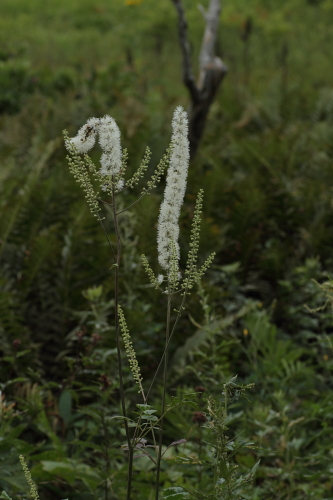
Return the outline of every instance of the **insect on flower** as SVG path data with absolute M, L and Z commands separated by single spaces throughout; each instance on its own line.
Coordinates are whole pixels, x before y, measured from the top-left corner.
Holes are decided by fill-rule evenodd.
M 94 134 L 94 127 L 90 126 L 88 126 L 85 132 L 85 134 L 83 140 L 86 140 L 93 132 Z

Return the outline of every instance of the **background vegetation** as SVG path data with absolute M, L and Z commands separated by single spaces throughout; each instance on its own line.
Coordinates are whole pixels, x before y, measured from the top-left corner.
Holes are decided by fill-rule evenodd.
M 90 214 L 82 194 L 68 172 L 61 132 L 66 127 L 72 136 L 89 116 L 113 115 L 122 131 L 123 145 L 129 149 L 131 167 L 138 165 L 147 144 L 153 152 L 152 168 L 169 143 L 171 114 L 178 104 L 187 105 L 186 91 L 182 84 L 175 10 L 167 0 L 127 0 L 59 0 L 55 2 L 2 0 L 0 22 L 0 162 L 1 217 L 0 332 L 2 399 L 0 441 L 0 487 L 20 500 L 27 490 L 18 455 L 25 454 L 42 499 L 97 499 L 111 492 L 111 498 L 124 499 L 126 463 L 120 424 L 111 417 L 120 413 L 113 322 L 110 257 L 104 235 Z M 199 298 L 193 294 L 172 345 L 169 394 L 178 395 L 199 386 L 218 398 L 223 383 L 236 373 L 241 383 L 256 383 L 247 400 L 237 401 L 229 419 L 230 433 L 252 444 L 240 449 L 233 458 L 243 472 L 262 459 L 254 482 L 242 491 L 243 499 L 333 499 L 333 450 L 331 441 L 333 418 L 332 385 L 331 310 L 309 311 L 322 306 L 331 292 L 330 283 L 320 288 L 332 271 L 333 217 L 333 129 L 332 0 L 236 0 L 223 2 L 218 52 L 230 69 L 212 109 L 202 144 L 190 168 L 188 189 L 181 222 L 182 247 L 186 252 L 195 196 L 201 186 L 206 191 L 201 245 L 202 258 L 217 250 L 214 266 L 199 289 Z M 122 300 L 145 381 L 150 379 L 161 355 L 164 318 L 164 302 L 148 284 L 138 257 L 143 252 L 150 256 L 153 267 L 157 263 L 155 229 L 163 186 L 124 216 L 122 230 L 125 252 L 122 273 Z M 213 479 L 202 468 L 212 451 L 205 445 L 206 431 L 197 415 L 179 406 L 168 418 L 165 428 L 165 444 L 185 438 L 187 443 L 171 450 L 161 478 L 165 484 L 206 489 Z M 203 17 L 192 0 L 185 0 L 195 64 L 203 30 Z M 149 459 L 138 458 L 135 467 L 136 499 L 151 498 Z M 128 396 L 136 403 L 129 370 L 126 377 Z M 174 458 L 191 455 L 191 466 Z M 156 385 L 154 397 L 158 406 L 159 389 Z

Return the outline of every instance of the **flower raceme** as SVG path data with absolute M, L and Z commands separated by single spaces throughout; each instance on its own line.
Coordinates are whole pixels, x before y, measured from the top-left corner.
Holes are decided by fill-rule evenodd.
M 76 136 L 68 141 L 73 145 L 74 145 L 78 153 L 85 154 L 95 145 L 97 135 L 99 135 L 99 143 L 102 150 L 102 154 L 100 160 L 101 166 L 100 173 L 106 176 L 118 174 L 122 166 L 122 152 L 120 140 L 120 131 L 114 119 L 110 115 L 106 115 L 101 118 L 90 118 L 79 130 Z
M 118 174 L 122 166 L 122 153 L 120 139 L 120 131 L 114 119 L 107 115 L 100 120 L 99 131 L 99 143 L 103 152 L 100 161 L 102 166 L 101 171 L 102 175 L 113 175 Z
M 172 267 L 171 262 L 175 256 L 178 264 L 180 254 L 178 241 L 179 237 L 179 219 L 181 207 L 183 203 L 186 188 L 189 160 L 188 121 L 187 114 L 180 105 L 175 110 L 172 122 L 171 155 L 167 176 L 163 202 L 161 204 L 158 222 L 158 235 L 157 239 L 158 247 L 158 260 L 161 267 L 170 273 Z

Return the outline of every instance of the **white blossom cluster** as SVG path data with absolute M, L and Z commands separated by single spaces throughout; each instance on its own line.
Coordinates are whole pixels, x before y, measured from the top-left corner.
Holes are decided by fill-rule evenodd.
M 101 170 L 101 174 L 106 175 L 115 175 L 120 171 L 122 164 L 122 154 L 120 138 L 120 131 L 114 119 L 108 115 L 106 115 L 100 119 L 99 132 L 99 143 L 103 152 L 100 161 L 102 166 Z
M 70 139 L 70 141 L 76 148 L 78 152 L 83 154 L 88 152 L 94 145 L 96 141 L 96 136 L 99 135 L 99 143 L 102 150 L 102 154 L 100 159 L 101 167 L 100 171 L 102 175 L 115 175 L 120 171 L 122 164 L 122 152 L 120 140 L 120 131 L 114 119 L 110 115 L 106 115 L 102 118 L 90 118 L 79 130 L 76 136 Z
M 172 143 L 172 149 L 166 182 L 166 186 L 163 201 L 161 205 L 158 223 L 158 235 L 157 239 L 158 247 L 158 259 L 161 267 L 170 272 L 172 256 L 172 252 L 179 261 L 180 254 L 178 241 L 179 235 L 179 227 L 178 223 L 181 207 L 183 203 L 186 187 L 189 159 L 188 122 L 187 114 L 180 105 L 175 110 L 172 122 L 172 126 L 173 132 L 171 141 Z
M 96 136 L 98 129 L 99 124 L 99 120 L 95 118 L 90 118 L 86 123 L 86 124 L 81 127 L 75 137 L 70 139 L 70 141 L 76 148 L 79 153 L 87 153 L 94 145 L 96 140 Z

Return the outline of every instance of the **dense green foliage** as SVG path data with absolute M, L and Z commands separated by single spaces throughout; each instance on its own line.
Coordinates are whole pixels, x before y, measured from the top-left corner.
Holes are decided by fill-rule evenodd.
M 165 445 L 184 439 L 188 441 L 170 448 L 160 476 L 165 488 L 186 489 L 198 488 L 210 494 L 213 486 L 211 468 L 215 456 L 206 442 L 213 440 L 212 431 L 204 426 L 208 396 L 220 401 L 223 384 L 238 373 L 238 383 L 256 385 L 247 394 L 248 398 L 236 401 L 228 416 L 229 436 L 236 436 L 237 451 L 232 458 L 244 475 L 261 459 L 255 478 L 238 493 L 246 500 L 332 499 L 333 423 L 331 309 L 311 311 L 333 300 L 328 275 L 332 272 L 333 258 L 333 67 L 331 63 L 333 0 L 255 0 L 223 1 L 218 52 L 230 69 L 211 111 L 203 141 L 189 172 L 189 183 L 181 221 L 181 243 L 184 268 L 196 193 L 203 187 L 205 192 L 201 242 L 201 263 L 212 250 L 218 252 L 213 267 L 189 302 L 171 346 L 169 393 L 180 399 L 197 388 L 196 410 L 179 405 L 166 416 Z M 140 163 L 147 144 L 153 152 L 149 173 L 169 144 L 171 115 L 178 104 L 187 105 L 188 99 L 182 81 L 175 12 L 171 0 L 131 0 L 60 0 L 56 2 L 2 0 L 0 10 L 0 235 L 1 239 L 0 304 L 0 389 L 0 488 L 16 499 L 26 498 L 27 487 L 18 456 L 25 455 L 42 499 L 101 499 L 109 489 L 111 498 L 124 500 L 127 454 L 121 447 L 125 441 L 121 422 L 113 417 L 121 415 L 114 335 L 113 288 L 110 253 L 103 232 L 89 212 L 81 192 L 69 173 L 61 133 L 66 127 L 72 135 L 91 116 L 113 115 L 120 127 L 132 170 Z M 163 349 L 165 304 L 146 278 L 139 256 L 144 252 L 157 270 L 156 227 L 162 187 L 124 214 L 121 226 L 124 253 L 121 274 L 121 298 L 144 381 L 148 386 Z M 135 460 L 134 499 L 150 499 L 153 463 L 143 456 Z M 202 15 L 191 0 L 185 0 L 195 67 L 203 28 Z M 128 367 L 124 382 L 133 415 L 139 398 Z M 110 213 L 105 208 L 106 226 L 114 242 Z M 154 408 L 159 409 L 159 384 L 153 388 Z M 132 195 L 123 195 L 123 207 L 133 202 Z

